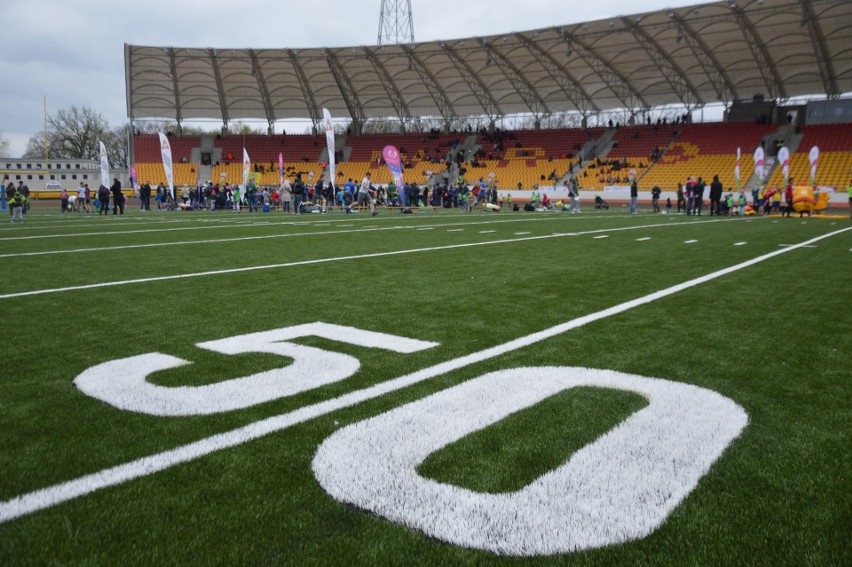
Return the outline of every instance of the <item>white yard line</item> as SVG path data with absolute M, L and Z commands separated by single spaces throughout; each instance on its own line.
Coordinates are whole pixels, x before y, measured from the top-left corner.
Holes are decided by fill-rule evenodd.
M 34 235 L 3 238 L 3 241 L 31 240 L 80 237 L 134 234 L 149 233 L 170 232 L 200 230 L 224 229 L 229 228 L 237 228 L 241 226 L 262 226 L 260 225 L 243 225 L 221 224 L 219 225 L 192 227 L 158 228 L 117 231 L 109 231 L 78 233 L 64 234 Z
M 688 240 L 683 242 L 686 244 L 690 244 L 699 242 L 696 240 Z
M 324 231 L 280 234 L 198 240 L 127 245 L 106 246 L 74 249 L 51 250 L 34 252 L 20 252 L 4 254 L 0 254 L 0 258 L 8 258 L 28 256 L 35 256 L 92 252 L 115 250 L 130 250 L 135 249 L 168 246 L 178 246 L 202 244 L 239 242 L 249 240 L 258 240 L 280 238 L 288 238 L 298 236 L 346 234 L 393 230 L 430 230 L 446 226 L 454 226 L 454 224 L 444 223 L 430 227 L 401 226 L 385 227 L 374 227 L 351 230 L 332 230 Z M 308 223 L 285 223 L 296 227 L 314 226 Z M 494 220 L 474 223 L 478 225 L 506 222 Z M 355 225 L 338 225 L 338 227 L 350 227 Z
M 451 360 L 378 384 L 286 413 L 275 416 L 159 453 L 147 456 L 66 482 L 15 497 L 0 504 L 0 524 L 40 510 L 48 508 L 95 491 L 149 475 L 264 436 L 337 410 L 349 407 L 424 381 L 534 344 L 588 324 L 610 317 L 738 271 L 791 251 L 840 234 L 852 229 L 849 227 L 820 236 L 790 247 L 768 253 L 752 259 L 573 320 L 476 352 Z
M 644 238 L 639 238 L 635 240 L 638 242 L 651 240 L 651 237 L 642 237 Z
M 607 232 L 677 226 L 685 224 L 694 225 L 696 220 L 685 223 L 670 223 L 601 229 L 576 233 L 560 233 L 538 236 L 482 242 L 467 243 L 375 253 L 318 259 L 266 265 L 208 271 L 185 274 L 178 274 L 82 285 L 12 293 L 0 295 L 0 300 L 12 298 L 123 285 L 235 273 L 282 268 L 350 260 L 460 248 L 500 244 L 569 236 Z M 365 229 L 359 231 L 335 231 L 349 234 L 354 232 L 386 230 L 393 230 L 393 227 Z M 299 235 L 270 235 L 259 237 L 246 237 L 243 239 L 275 238 Z M 165 244 L 156 244 L 156 246 L 168 245 L 173 246 L 179 244 L 174 242 Z M 34 255 L 42 253 L 20 253 L 17 255 Z M 724 221 L 712 221 L 696 221 L 708 223 Z M 432 228 L 420 228 L 416 230 L 432 230 Z M 607 235 L 594 238 L 608 238 Z M 228 242 L 239 240 L 231 238 Z M 155 246 L 154 244 L 136 246 Z M 0 256 L 9 258 L 11 255 Z M 318 232 L 309 234 L 323 234 Z
M 602 239 L 609 238 L 609 235 L 599 235 L 601 236 L 596 236 L 592 238 L 594 239 Z
M 249 219 L 244 222 L 239 222 L 234 219 L 221 218 L 217 219 L 186 219 L 185 222 L 219 223 L 202 226 L 159 228 L 95 232 L 18 236 L 2 238 L 0 242 L 23 240 L 32 240 L 130 234 L 151 233 L 196 230 L 211 230 L 247 227 L 262 227 L 266 228 L 277 225 L 286 226 L 298 226 L 327 224 L 338 224 L 338 226 L 355 226 L 352 224 L 340 225 L 339 222 L 375 223 L 387 220 L 399 220 L 399 218 L 391 215 L 373 217 L 368 216 L 360 219 L 347 218 L 305 221 L 296 218 L 271 221 L 256 221 Z M 562 220 L 569 218 L 574 221 L 599 219 L 603 217 L 592 215 L 581 217 L 571 217 L 555 216 L 526 216 L 496 220 L 479 221 L 459 223 L 442 223 L 435 226 L 455 226 L 462 224 L 467 226 L 489 224 L 494 224 L 528 222 L 540 222 Z M 430 215 L 428 219 L 457 219 L 459 215 Z M 24 226 L 19 226 L 7 230 L 24 230 Z M 629 215 L 608 218 L 629 218 Z M 422 216 L 414 218 L 424 219 L 428 217 Z

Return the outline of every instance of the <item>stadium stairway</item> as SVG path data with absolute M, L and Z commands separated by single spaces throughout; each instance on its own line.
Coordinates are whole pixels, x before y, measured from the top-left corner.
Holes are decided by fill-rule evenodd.
M 614 146 L 613 137 L 617 131 L 613 129 L 609 129 L 604 131 L 603 135 L 595 140 L 591 140 L 585 144 L 581 150 L 581 154 L 584 160 L 591 160 L 598 157 L 603 158 L 607 156 Z
M 212 165 L 206 165 L 200 164 L 198 170 L 198 184 L 202 184 L 209 180 L 213 181 L 212 180 Z M 218 183 L 218 179 L 216 182 Z

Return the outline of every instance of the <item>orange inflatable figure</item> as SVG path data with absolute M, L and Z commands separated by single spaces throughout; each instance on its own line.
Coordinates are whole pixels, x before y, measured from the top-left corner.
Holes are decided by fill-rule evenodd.
M 801 214 L 806 213 L 810 216 L 811 212 L 815 209 L 817 202 L 813 188 L 808 186 L 798 186 L 793 189 L 793 209 Z

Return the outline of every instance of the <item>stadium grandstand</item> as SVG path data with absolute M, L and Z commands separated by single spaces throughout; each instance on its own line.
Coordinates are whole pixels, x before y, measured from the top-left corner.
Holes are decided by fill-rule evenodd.
M 241 182 L 243 147 L 247 151 L 263 185 L 278 185 L 278 154 L 282 154 L 287 177 L 328 178 L 329 156 L 322 128 L 323 107 L 337 120 L 335 184 L 359 179 L 369 170 L 375 183 L 386 184 L 391 178 L 380 157 L 383 146 L 390 144 L 400 148 L 407 182 L 435 184 L 492 178 L 502 190 L 564 184 L 575 178 L 582 190 L 601 191 L 627 185 L 635 177 L 645 192 L 655 185 L 669 192 L 690 176 L 719 177 L 726 189 L 733 188 L 736 154 L 741 149 L 742 186 L 761 181 L 751 177 L 754 148 L 764 146 L 770 166 L 767 184 L 778 185 L 785 181 L 774 157 L 782 145 L 791 151 L 790 175 L 801 183 L 808 179 L 810 149 L 817 145 L 821 151 L 815 185 L 844 188 L 852 177 L 852 3 L 829 0 L 728 0 L 507 34 L 407 44 L 309 49 L 284 48 L 260 49 L 125 46 L 127 109 L 132 123 L 166 119 L 178 125 L 171 137 L 177 185 L 198 185 L 207 180 Z M 156 135 L 136 134 L 131 152 L 141 181 L 160 182 L 163 177 Z M 222 122 L 221 135 L 182 137 L 181 125 L 197 120 Z M 269 135 L 229 135 L 228 125 L 241 120 L 264 121 Z M 278 134 L 280 122 L 303 119 L 313 134 Z M 396 123 L 395 134 L 367 133 L 377 124 Z M 704 123 L 700 118 L 711 109 L 717 109 L 722 121 Z M 529 130 L 512 127 L 526 118 Z M 482 128 L 467 128 L 472 116 Z

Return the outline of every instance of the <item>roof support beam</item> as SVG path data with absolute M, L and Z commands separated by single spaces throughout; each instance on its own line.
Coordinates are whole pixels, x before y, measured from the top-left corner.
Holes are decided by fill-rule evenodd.
M 727 72 L 713 52 L 702 38 L 683 17 L 672 9 L 670 15 L 678 27 L 678 37 L 682 38 L 692 50 L 717 94 L 718 98 L 727 106 L 733 100 L 739 98 L 737 91 Z
M 321 120 L 322 116 L 321 112 L 316 102 L 314 94 L 297 54 L 293 49 L 288 49 L 287 53 L 296 75 L 297 80 L 299 84 L 300 90 L 303 94 L 306 106 L 312 118 L 314 126 Z
M 541 117 L 551 114 L 547 104 L 532 84 L 514 64 L 501 52 L 490 43 L 482 38 L 478 38 L 478 42 L 485 50 L 489 60 L 495 63 L 509 80 L 512 85 L 537 120 Z
M 622 17 L 621 21 L 632 34 L 651 60 L 660 70 L 675 93 L 688 110 L 699 106 L 704 106 L 705 102 L 697 90 L 685 74 L 656 40 L 644 29 L 634 21 L 626 17 Z
M 169 63 L 170 73 L 172 77 L 172 81 L 174 93 L 175 105 L 175 118 L 178 125 L 179 129 L 182 121 L 182 116 L 180 96 L 178 76 L 177 73 L 175 51 L 172 46 L 169 50 Z
M 374 52 L 365 46 L 363 49 L 367 57 L 377 74 L 383 78 L 382 83 L 392 105 L 400 120 L 404 132 L 406 125 L 412 118 L 404 98 L 392 77 L 384 65 Z
M 566 43 L 568 49 L 580 56 L 615 95 L 625 108 L 631 111 L 649 109 L 650 105 L 646 102 L 634 85 L 619 71 L 609 62 L 604 59 L 587 44 L 568 32 L 561 31 L 562 36 Z
M 230 120 L 228 111 L 222 79 L 217 56 L 215 49 L 210 48 L 208 51 L 210 57 L 220 104 L 220 108 L 223 122 L 226 128 Z
M 802 21 L 807 25 L 813 45 L 815 58 L 820 72 L 825 91 L 829 99 L 834 99 L 839 97 L 841 93 L 838 85 L 831 57 L 828 49 L 819 23 L 809 0 L 801 0 L 802 10 Z
M 521 33 L 515 33 L 515 35 L 535 58 L 538 63 L 547 71 L 552 81 L 559 86 L 565 96 L 577 109 L 583 117 L 601 111 L 589 94 L 569 71 L 556 58 L 527 36 Z
M 407 45 L 399 45 L 408 56 L 411 67 L 416 71 L 434 101 L 446 124 L 448 125 L 458 117 L 452 103 L 443 88 L 432 73 L 415 52 L 413 48 Z
M 444 42 L 439 42 L 441 48 L 462 78 L 468 85 L 472 93 L 478 101 L 486 114 L 492 122 L 505 114 L 488 88 L 466 61 L 457 54 L 454 49 Z
M 337 59 L 334 53 L 327 49 L 323 49 L 328 64 L 333 77 L 343 97 L 345 103 L 352 119 L 356 126 L 356 132 L 360 134 L 363 125 L 366 121 L 366 116 L 364 110 L 357 93 L 343 67 Z
M 762 76 L 770 98 L 787 100 L 786 91 L 775 64 L 770 55 L 764 43 L 743 10 L 734 4 L 732 10 L 747 43 L 752 52 L 756 64 Z
M 275 115 L 265 78 L 254 48 L 248 50 L 252 68 L 251 74 L 255 76 L 257 81 L 268 124 L 270 128 L 275 124 Z

